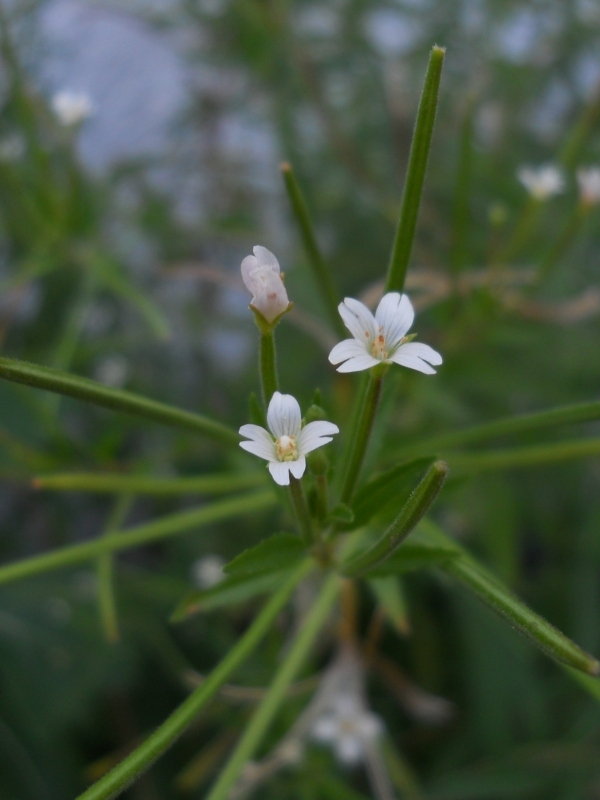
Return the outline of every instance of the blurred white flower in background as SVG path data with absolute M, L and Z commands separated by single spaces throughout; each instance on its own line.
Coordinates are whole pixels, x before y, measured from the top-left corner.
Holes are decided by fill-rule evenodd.
M 255 309 L 270 323 L 286 311 L 290 305 L 285 287 L 282 280 L 279 262 L 275 256 L 267 249 L 261 246 L 255 246 L 253 250 L 254 254 L 244 258 L 241 265 L 242 278 L 247 288 L 253 296 L 251 306 Z
M 225 562 L 219 555 L 211 554 L 196 560 L 192 565 L 191 571 L 194 584 L 200 589 L 208 589 L 216 585 L 223 580 L 224 576 L 223 569 Z
M 576 174 L 580 195 L 581 202 L 585 205 L 594 205 L 600 201 L 600 166 L 592 166 L 578 169 Z
M 94 107 L 90 97 L 86 92 L 69 90 L 65 89 L 60 91 L 53 95 L 51 102 L 52 108 L 57 118 L 62 125 L 66 127 L 72 127 L 82 122 L 94 113 Z
M 331 699 L 330 706 L 327 711 L 317 718 L 313 725 L 311 733 L 314 740 L 332 745 L 336 756 L 343 764 L 354 765 L 364 760 L 367 754 L 368 746 L 374 742 L 382 732 L 383 726 L 379 717 L 367 709 L 366 705 L 359 694 L 342 691 Z
M 406 335 L 414 320 L 414 309 L 407 295 L 393 292 L 384 295 L 377 308 L 375 317 L 363 303 L 348 297 L 337 307 L 346 327 L 355 338 L 342 341 L 334 347 L 329 355 L 329 361 L 333 364 L 343 363 L 337 368 L 337 372 L 354 372 L 369 369 L 382 363 L 390 364 L 395 363 L 428 374 L 435 374 L 436 370 L 431 365 L 441 365 L 442 357 L 428 345 L 411 341 Z
M 529 193 L 531 197 L 539 201 L 543 201 L 563 192 L 565 188 L 565 183 L 562 171 L 556 165 L 548 164 L 536 168 L 532 167 L 524 166 L 518 170 L 517 175 L 519 180 Z
M 273 479 L 280 485 L 285 486 L 290 484 L 290 473 L 297 479 L 301 478 L 306 468 L 306 455 L 316 449 L 332 441 L 332 436 L 340 431 L 335 424 L 325 421 L 313 421 L 302 427 L 300 406 L 293 396 L 275 392 L 269 404 L 267 415 L 268 431 L 260 426 L 253 424 L 243 425 L 239 430 L 240 435 L 247 437 L 250 441 L 242 441 L 240 445 L 244 450 L 268 461 L 268 467 Z

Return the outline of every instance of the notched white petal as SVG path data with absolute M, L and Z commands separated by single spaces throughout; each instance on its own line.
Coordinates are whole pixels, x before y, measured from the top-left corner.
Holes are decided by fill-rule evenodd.
M 412 326 L 415 317 L 413 306 L 406 294 L 393 292 L 385 295 L 380 302 L 376 312 L 376 320 L 385 338 L 385 345 L 388 352 L 396 346 Z
M 261 266 L 269 267 L 279 273 L 280 273 L 280 266 L 277 258 L 273 253 L 263 246 L 258 245 L 253 248 L 254 255 Z
M 337 307 L 345 325 L 355 338 L 369 347 L 376 337 L 378 332 L 376 321 L 369 309 L 362 303 L 352 298 L 345 298 L 343 302 Z
M 274 462 L 270 462 L 268 466 L 271 475 L 277 484 L 282 486 L 286 486 L 290 484 L 289 474 L 290 464 L 293 462 L 281 462 L 278 461 Z
M 292 475 L 297 479 L 301 479 L 305 471 L 306 467 L 306 460 L 303 454 L 296 461 L 286 462 Z
M 267 423 L 270 430 L 277 439 L 284 435 L 291 436 L 299 436 L 301 425 L 301 414 L 300 407 L 296 399 L 291 395 L 275 392 L 269 404 L 267 415 Z
M 300 452 L 304 455 L 332 441 L 332 436 L 339 433 L 339 428 L 334 424 L 327 421 L 315 421 L 307 424 L 302 430 L 298 440 L 298 447 Z

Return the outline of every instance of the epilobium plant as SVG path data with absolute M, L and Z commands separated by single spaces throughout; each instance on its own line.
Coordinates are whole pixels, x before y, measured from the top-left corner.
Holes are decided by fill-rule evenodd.
M 377 439 L 372 434 L 379 417 L 379 402 L 389 366 L 395 363 L 431 376 L 443 359 L 431 346 L 412 341 L 413 307 L 404 290 L 433 129 L 444 50 L 433 47 L 418 112 L 400 214 L 381 301 L 375 313 L 356 300 L 346 299 L 338 309 L 353 338 L 336 344 L 328 359 L 342 372 L 366 371 L 360 384 L 352 384 L 355 410 L 349 418 L 333 411 L 328 421 L 328 402 L 316 396 L 303 424 L 299 401 L 280 390 L 274 331 L 290 307 L 278 260 L 268 249 L 259 246 L 242 262 L 242 276 L 252 295 L 251 307 L 259 330 L 259 379 L 264 403 L 251 402 L 251 423 L 236 427 L 56 369 L 0 357 L 0 377 L 200 434 L 239 455 L 239 448 L 266 461 L 277 488 L 262 469 L 173 479 L 117 474 L 45 475 L 36 484 L 46 488 L 113 492 L 117 495 L 190 492 L 225 494 L 225 498 L 120 531 L 127 504 L 119 504 L 105 536 L 0 567 L 0 584 L 87 561 L 97 564 L 101 585 L 99 603 L 106 634 L 112 641 L 118 632 L 111 578 L 111 558 L 119 551 L 221 521 L 281 506 L 273 532 L 222 567 L 212 559 L 193 570 L 202 588 L 183 597 L 172 620 L 266 595 L 263 607 L 225 656 L 166 720 L 116 766 L 80 795 L 80 800 L 107 800 L 119 795 L 181 736 L 242 663 L 256 650 L 300 585 L 307 603 L 297 603 L 274 674 L 235 745 L 230 744 L 227 762 L 206 797 L 213 800 L 241 797 L 283 765 L 298 764 L 311 740 L 330 744 L 343 762 L 366 767 L 377 798 L 391 797 L 384 750 L 380 749 L 385 723 L 370 710 L 363 673 L 375 661 L 376 636 L 364 643 L 356 609 L 361 582 L 375 595 L 382 613 L 397 621 L 401 604 L 398 576 L 411 569 L 430 568 L 460 583 L 596 694 L 590 682 L 600 671 L 600 663 L 526 606 L 437 525 L 429 514 L 443 487 L 449 467 L 440 452 L 464 467 L 531 458 L 531 452 L 454 453 L 455 449 L 483 442 L 499 433 L 518 432 L 600 418 L 599 402 L 506 420 L 420 442 L 391 464 L 378 462 Z M 284 165 L 284 177 L 309 261 L 333 330 L 340 331 L 335 283 L 319 250 L 303 198 L 290 166 Z M 320 642 L 323 671 L 314 675 L 315 693 L 293 726 L 271 753 L 264 753 L 263 741 L 311 652 Z M 525 175 L 530 190 L 539 200 L 559 190 L 560 181 L 547 174 L 535 184 Z M 251 763 L 260 752 L 265 757 L 259 766 Z M 339 433 L 327 453 L 320 449 Z M 366 464 L 378 465 L 369 475 Z M 545 450 L 538 460 L 550 460 Z

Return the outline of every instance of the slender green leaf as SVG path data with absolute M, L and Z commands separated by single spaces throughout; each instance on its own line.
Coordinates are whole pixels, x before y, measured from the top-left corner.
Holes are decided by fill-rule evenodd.
M 386 279 L 385 292 L 402 292 L 412 248 L 434 126 L 437 108 L 439 87 L 445 53 L 445 49 L 434 45 L 431 52 L 412 140 L 400 214 Z
M 267 484 L 267 474 L 262 472 L 207 475 L 181 478 L 161 478 L 149 476 L 114 473 L 60 473 L 40 475 L 32 480 L 33 488 L 63 491 L 76 491 L 100 493 L 124 493 L 138 495 L 172 495 L 190 493 L 217 495 L 260 486 Z
M 31 386 L 71 397 L 115 410 L 151 419 L 160 423 L 193 430 L 230 445 L 239 445 L 240 437 L 234 430 L 223 424 L 197 414 L 179 409 L 126 391 L 107 387 L 95 381 L 38 365 L 2 357 L 0 361 L 0 377 L 10 381 Z
M 101 555 L 143 545 L 168 537 L 196 529 L 202 526 L 241 515 L 266 509 L 276 504 L 276 496 L 269 490 L 232 497 L 205 505 L 199 508 L 169 515 L 155 521 L 141 525 L 119 533 L 115 532 L 90 541 L 58 549 L 51 552 L 10 563 L 0 567 L 0 584 L 7 583 L 21 578 L 54 570 L 91 560 Z
M 179 622 L 196 613 L 205 612 L 218 608 L 242 603 L 258 595 L 268 593 L 273 590 L 284 581 L 288 574 L 287 569 L 278 571 L 248 575 L 237 575 L 228 577 L 209 589 L 194 591 L 185 596 L 172 613 L 171 622 Z
M 233 577 L 249 576 L 263 573 L 279 571 L 293 566 L 295 562 L 302 559 L 305 553 L 305 546 L 297 535 L 289 533 L 278 533 L 240 554 L 224 567 L 224 572 Z
M 441 461 L 437 461 L 431 466 L 422 480 L 404 504 L 395 520 L 379 539 L 366 550 L 341 565 L 341 570 L 344 575 L 354 577 L 369 571 L 392 555 L 416 526 L 438 496 L 447 474 L 447 465 Z
M 304 249 L 310 266 L 333 327 L 341 336 L 346 337 L 346 331 L 338 311 L 338 306 L 340 299 L 332 274 L 321 253 L 317 241 L 307 205 L 292 167 L 289 163 L 285 162 L 280 166 L 284 182 L 295 218 L 299 228 Z
M 249 656 L 256 648 L 286 604 L 293 590 L 312 568 L 311 562 L 307 560 L 296 570 L 271 598 L 245 633 L 203 683 L 137 748 L 112 770 L 79 796 L 76 800 L 109 800 L 119 795 L 144 772 L 172 745 L 194 720 L 202 708 L 230 676 Z
M 407 500 L 414 487 L 422 478 L 435 459 L 431 457 L 417 459 L 401 464 L 373 478 L 358 491 L 352 505 L 355 527 L 361 527 L 375 517 L 382 518 L 393 507 L 392 513 Z
M 101 624 L 107 641 L 113 643 L 119 640 L 119 631 L 116 601 L 113 578 L 113 557 L 110 552 L 99 556 L 97 563 L 98 589 L 98 606 Z M 124 494 L 117 497 L 107 522 L 105 535 L 109 535 L 117 531 L 124 521 L 131 507 L 132 500 L 131 496 Z
M 600 455 L 600 438 L 589 439 L 567 441 L 521 448 L 513 448 L 477 453 L 461 453 L 451 454 L 447 456 L 454 472 L 461 474 L 470 474 L 493 470 L 507 469 L 534 466 Z
M 539 648 L 556 661 L 588 674 L 596 676 L 600 674 L 600 663 L 580 648 L 557 629 L 516 598 L 496 577 L 492 575 L 430 520 L 423 520 L 420 527 L 422 533 L 436 546 L 455 548 L 457 556 L 440 564 L 439 568 L 456 579 L 496 612 L 505 618 Z
M 520 416 L 513 416 L 448 433 L 425 438 L 400 450 L 402 457 L 408 457 L 412 454 L 435 453 L 447 452 L 451 448 L 480 443 L 503 436 L 518 435 L 554 427 L 600 419 L 600 401 L 576 404 Z

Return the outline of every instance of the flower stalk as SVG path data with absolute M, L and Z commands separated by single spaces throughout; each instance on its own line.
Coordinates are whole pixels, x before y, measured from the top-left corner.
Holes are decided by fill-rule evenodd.
M 387 370 L 387 366 L 383 365 L 372 369 L 368 379 L 363 385 L 357 408 L 358 412 L 349 439 L 349 447 L 344 464 L 344 472 L 340 499 L 342 503 L 349 504 L 353 496 L 363 463 L 380 400 L 384 375 Z
M 316 540 L 314 527 L 308 507 L 305 494 L 301 480 L 290 474 L 289 493 L 294 514 L 299 531 L 302 538 L 307 546 L 312 545 Z
M 277 372 L 274 331 L 272 329 L 267 332 L 260 331 L 259 368 L 263 401 L 266 410 L 270 401 L 274 394 L 279 388 Z

